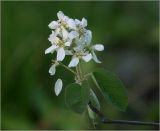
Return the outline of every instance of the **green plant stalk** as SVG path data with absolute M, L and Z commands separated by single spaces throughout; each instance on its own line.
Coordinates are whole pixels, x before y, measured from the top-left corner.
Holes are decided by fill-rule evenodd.
M 85 79 L 84 78 L 81 65 L 81 60 L 78 65 L 79 73 L 80 73 L 81 79 Z
M 91 77 L 95 85 L 100 89 L 100 87 L 95 78 L 93 74 L 94 73 L 91 73 Z
M 94 76 L 93 73 L 89 73 L 84 75 L 85 78 L 90 76 L 92 78 L 93 82 L 96 86 L 97 88 L 101 90 L 101 89 Z
M 80 61 L 77 67 L 78 70 L 82 81 L 87 77 L 83 74 L 81 63 Z M 94 121 L 93 115 L 94 116 L 93 114 L 95 113 L 89 108 L 91 107 L 87 106 L 87 110 L 88 114 L 92 121 Z M 94 124 L 93 123 L 93 125 L 94 125 Z
M 73 73 L 75 75 L 77 75 L 77 73 L 62 63 L 61 62 L 57 62 L 66 69 Z
M 78 67 L 79 66 L 76 66 L 76 70 L 77 74 L 76 76 L 79 82 L 81 81 L 80 73 Z
M 62 66 L 66 69 L 73 73 L 75 75 L 77 75 L 77 73 L 73 70 L 69 68 L 69 67 L 58 61 L 58 62 L 58 64 Z M 53 60 L 51 61 L 55 63 L 56 61 L 57 63 L 57 61 Z

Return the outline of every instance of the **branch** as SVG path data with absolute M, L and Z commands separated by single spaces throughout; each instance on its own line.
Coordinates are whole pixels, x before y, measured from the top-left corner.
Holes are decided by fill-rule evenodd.
M 91 110 L 99 116 L 97 117 L 100 117 L 102 123 L 109 124 L 122 124 L 135 125 L 139 125 L 154 126 L 159 126 L 160 124 L 160 123 L 148 122 L 134 121 L 120 120 L 112 120 L 107 118 L 97 109 L 91 104 L 91 103 L 90 101 L 88 104 Z

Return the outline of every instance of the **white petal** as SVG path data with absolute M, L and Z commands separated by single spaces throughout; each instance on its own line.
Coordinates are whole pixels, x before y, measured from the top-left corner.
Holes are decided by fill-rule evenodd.
M 99 61 L 95 53 L 93 52 L 92 51 L 92 56 L 93 60 L 97 63 L 101 63 L 101 61 Z
M 85 40 L 84 36 L 79 37 L 81 38 L 77 37 L 75 40 L 75 43 L 78 45 L 84 45 L 85 44 Z
M 53 21 L 47 26 L 51 29 L 56 29 L 57 28 L 59 24 L 55 21 Z
M 54 37 L 53 39 L 53 43 L 57 43 L 55 44 L 59 43 L 60 39 L 59 37 Z
M 65 52 L 64 47 L 63 49 L 62 47 L 58 49 L 57 54 L 57 61 L 62 61 L 65 57 Z
M 61 79 L 58 79 L 55 84 L 55 89 L 54 87 L 55 91 L 55 94 L 58 96 L 60 93 L 62 89 L 63 84 Z
M 79 36 L 79 33 L 75 31 L 71 31 L 68 36 L 70 39 L 73 39 Z
M 81 23 L 82 25 L 82 27 L 86 27 L 87 25 L 87 20 L 84 18 L 83 18 Z
M 68 16 L 64 16 L 63 19 L 63 21 L 67 23 L 69 19 L 69 17 Z
M 68 67 L 76 67 L 79 62 L 79 58 L 75 57 L 73 58 L 72 59 L 69 64 Z
M 57 46 L 53 45 L 51 46 L 47 49 L 45 50 L 45 54 L 51 53 L 57 48 L 59 48 Z
M 56 28 L 55 31 L 56 35 L 61 33 L 61 28 Z
M 77 46 L 73 48 L 76 52 L 82 52 L 84 48 L 84 46 L 80 44 L 78 45 Z
M 61 20 L 63 19 L 65 15 L 64 15 L 62 11 L 59 11 L 57 14 L 58 19 Z
M 73 55 L 73 53 L 69 50 L 65 50 L 65 55 Z
M 79 21 L 81 20 L 75 19 L 75 23 L 76 25 L 80 25 L 81 22 Z
M 65 40 L 68 38 L 68 31 L 64 28 L 62 28 L 62 33 L 64 41 Z
M 54 44 L 54 40 L 56 37 L 57 33 L 53 31 L 52 30 L 52 35 L 51 33 L 48 39 L 52 44 Z
M 49 71 L 50 75 L 54 75 L 56 71 L 56 68 L 54 63 L 50 68 Z
M 101 44 L 97 44 L 93 46 L 94 49 L 98 51 L 103 51 L 104 50 L 104 46 Z
M 76 24 L 74 20 L 72 19 L 70 19 L 67 21 L 69 28 L 74 29 L 76 29 Z
M 88 31 L 85 33 L 85 42 L 88 44 L 92 43 L 91 42 L 92 36 L 92 32 L 90 30 L 86 30 Z
M 57 35 L 56 32 L 55 33 L 52 29 L 52 34 L 51 32 L 50 37 L 55 37 Z
M 92 58 L 91 52 L 90 54 L 86 54 L 88 55 L 82 57 L 82 58 L 85 62 L 89 62 Z
M 70 40 L 71 41 L 67 41 L 65 44 L 65 46 L 70 46 L 72 41 Z

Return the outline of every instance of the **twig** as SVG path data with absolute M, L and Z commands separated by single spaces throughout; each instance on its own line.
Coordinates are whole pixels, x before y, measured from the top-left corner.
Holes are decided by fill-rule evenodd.
M 76 72 L 73 72 L 75 71 L 71 69 L 62 63 L 61 62 L 57 62 L 66 69 L 73 73 L 75 75 L 77 75 Z M 54 61 L 53 59 L 52 61 Z
M 99 116 L 97 117 L 100 117 L 102 123 L 109 124 L 122 124 L 135 125 L 139 125 L 154 126 L 159 126 L 160 124 L 160 123 L 148 122 L 134 121 L 120 120 L 113 120 L 109 119 L 106 117 L 97 109 L 91 104 L 91 102 L 88 103 L 88 104 L 91 110 Z

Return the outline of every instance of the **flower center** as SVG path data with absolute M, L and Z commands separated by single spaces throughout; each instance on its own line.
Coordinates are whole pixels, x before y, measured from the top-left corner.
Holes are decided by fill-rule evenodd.
M 56 45 L 56 46 L 63 47 L 65 46 L 63 40 L 60 39 L 62 38 L 56 37 L 55 36 L 54 40 L 53 40 Z

